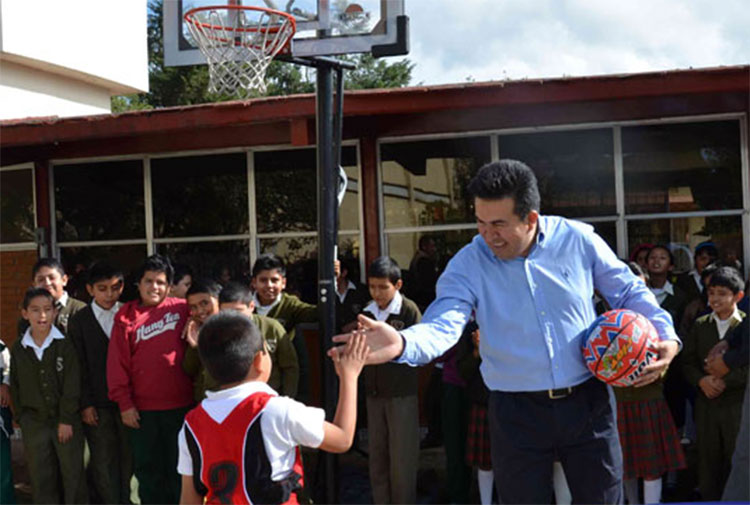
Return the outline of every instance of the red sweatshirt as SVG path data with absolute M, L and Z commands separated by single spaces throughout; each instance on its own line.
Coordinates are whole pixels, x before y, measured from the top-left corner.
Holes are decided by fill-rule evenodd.
M 167 298 L 158 306 L 142 306 L 139 300 L 128 302 L 116 314 L 108 350 L 107 365 L 107 380 L 110 399 L 118 403 L 121 412 L 134 407 L 139 410 L 166 410 L 190 406 L 193 399 L 193 389 L 191 381 L 181 368 L 186 344 L 180 336 L 189 316 L 189 308 L 185 300 L 174 298 Z

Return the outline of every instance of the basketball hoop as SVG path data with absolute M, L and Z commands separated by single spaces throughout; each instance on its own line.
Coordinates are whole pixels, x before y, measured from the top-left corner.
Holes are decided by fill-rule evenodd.
M 185 13 L 184 19 L 196 43 L 208 61 L 210 78 L 209 91 L 216 93 L 241 95 L 248 91 L 256 90 L 262 93 L 266 90 L 265 76 L 268 67 L 273 58 L 287 47 L 296 30 L 295 18 L 290 14 L 265 7 L 233 5 L 220 5 L 194 8 Z

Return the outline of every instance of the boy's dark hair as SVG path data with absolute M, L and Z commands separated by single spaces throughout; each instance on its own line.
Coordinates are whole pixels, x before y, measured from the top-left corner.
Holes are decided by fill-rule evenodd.
M 716 269 L 716 270 L 712 275 L 708 285 L 708 287 L 724 287 L 732 291 L 735 295 L 744 289 L 744 282 L 738 270 L 732 267 L 727 266 L 723 266 Z
M 236 282 L 230 282 L 222 289 L 219 295 L 219 304 L 226 303 L 234 303 L 238 302 L 248 306 L 253 300 L 252 291 L 246 285 Z
M 61 277 L 65 275 L 65 270 L 61 262 L 57 258 L 49 257 L 41 258 L 34 264 L 32 268 L 31 279 L 33 280 L 38 272 L 41 268 L 46 267 L 52 268 L 58 271 Z
M 392 284 L 396 284 L 401 278 L 401 269 L 395 260 L 387 256 L 382 256 L 375 259 L 370 265 L 368 273 L 368 278 L 387 278 Z
M 694 255 L 696 256 L 702 252 L 706 252 L 714 259 L 718 258 L 718 250 L 716 246 L 713 242 L 709 241 L 705 241 L 698 244 L 695 248 Z
M 646 257 L 647 261 L 653 251 L 657 249 L 661 249 L 666 251 L 667 252 L 670 259 L 670 263 L 673 267 L 675 264 L 675 259 L 673 254 L 671 250 L 667 245 L 663 244 L 657 244 L 652 247 L 649 251 Z
M 504 159 L 496 162 L 488 163 L 481 167 L 469 183 L 467 189 L 471 196 L 482 199 L 495 200 L 510 197 L 514 202 L 514 213 L 522 220 L 526 218 L 530 211 L 540 211 L 540 197 L 536 178 L 532 170 L 525 164 L 516 160 Z
M 159 254 L 153 254 L 146 259 L 136 272 L 136 282 L 140 282 L 146 271 L 161 272 L 165 273 L 167 282 L 171 285 L 174 275 L 174 270 L 170 260 L 167 256 L 163 256 Z
M 99 261 L 92 264 L 86 273 L 87 279 L 86 283 L 93 286 L 96 282 L 105 281 L 113 278 L 117 278 L 122 281 L 124 278 L 123 272 L 118 268 L 106 262 Z
M 267 270 L 278 270 L 282 277 L 286 277 L 286 269 L 282 260 L 277 256 L 268 252 L 258 257 L 253 266 L 252 272 L 252 276 L 255 277 L 262 271 Z
M 178 284 L 185 276 L 189 276 L 193 277 L 193 272 L 192 268 L 188 265 L 184 264 L 179 264 L 175 263 L 173 267 L 174 267 L 174 273 L 173 277 L 172 284 Z
M 649 276 L 648 272 L 643 269 L 639 264 L 633 261 L 628 261 L 627 264 L 630 269 L 632 273 L 638 277 L 642 277 L 648 280 Z
M 246 378 L 256 353 L 263 349 L 263 340 L 258 329 L 252 321 L 244 315 L 231 311 L 227 311 L 209 317 L 201 327 L 198 336 L 198 350 L 201 361 L 210 375 L 222 385 L 241 381 Z
M 30 288 L 25 292 L 22 304 L 23 309 L 26 310 L 28 307 L 32 299 L 39 297 L 44 297 L 48 299 L 55 306 L 55 300 L 53 296 L 47 289 L 43 288 Z
M 709 276 L 713 275 L 720 266 L 716 261 L 707 265 L 702 271 L 700 275 L 701 281 L 706 286 L 706 280 Z
M 186 293 L 186 297 L 195 294 L 207 294 L 212 297 L 218 299 L 220 293 L 222 289 L 219 283 L 211 279 L 202 278 L 193 281 Z

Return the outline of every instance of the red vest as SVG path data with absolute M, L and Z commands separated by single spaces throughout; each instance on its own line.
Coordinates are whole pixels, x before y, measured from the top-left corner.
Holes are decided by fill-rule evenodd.
M 296 448 L 296 458 L 291 474 L 280 481 L 271 481 L 271 464 L 266 453 L 261 425 L 264 408 L 272 395 L 260 392 L 251 395 L 237 405 L 221 424 L 214 421 L 200 405 L 188 413 L 185 419 L 185 433 L 187 445 L 193 461 L 193 479 L 196 490 L 206 498 L 206 503 L 297 504 L 297 491 L 303 488 L 303 472 L 299 447 Z

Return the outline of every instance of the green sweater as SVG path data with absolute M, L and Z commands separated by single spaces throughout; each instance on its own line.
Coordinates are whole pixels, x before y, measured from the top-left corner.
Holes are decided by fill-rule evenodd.
M 418 368 L 404 364 L 386 363 L 381 365 L 371 366 L 366 366 L 363 371 L 365 389 L 367 396 L 383 398 L 409 396 L 418 394 Z M 385 322 L 399 330 L 407 328 L 421 321 L 421 313 L 415 303 L 404 296 L 400 314 L 390 314 Z M 363 311 L 364 315 L 374 319 L 374 315 L 367 311 Z
M 698 388 L 698 398 L 703 400 L 712 402 L 737 401 L 742 402 L 748 375 L 748 366 L 731 369 L 729 373 L 722 378 L 726 384 L 726 388 L 720 396 L 712 400 L 708 400 L 698 386 L 699 381 L 706 375 L 703 369 L 704 360 L 713 346 L 719 342 L 718 328 L 710 313 L 697 319 L 691 329 L 689 334 L 684 339 L 682 352 L 683 372 L 687 382 Z M 732 321 L 726 335 L 740 323 L 736 321 Z M 746 315 L 740 311 L 740 315 L 743 319 Z
M 294 397 L 297 393 L 299 377 L 299 367 L 296 352 L 291 341 L 283 326 L 277 321 L 265 316 L 253 314 L 252 319 L 259 329 L 261 335 L 265 341 L 272 360 L 272 372 L 268 384 L 282 396 Z M 194 389 L 195 399 L 199 401 L 205 398 L 205 390 L 215 390 L 219 385 L 202 366 L 197 348 L 187 347 L 183 361 L 183 370 L 190 376 L 194 378 Z
M 298 297 L 283 292 L 280 301 L 270 309 L 266 316 L 275 319 L 285 328 L 291 339 L 294 339 L 294 331 L 296 326 L 301 323 L 318 322 L 318 307 L 301 301 Z
M 11 391 L 16 418 L 21 425 L 30 416 L 39 421 L 52 420 L 56 422 L 71 425 L 79 420 L 80 382 L 80 369 L 75 349 L 71 342 L 67 339 L 53 339 L 51 345 L 44 350 L 41 361 L 37 358 L 33 349 L 24 347 L 20 338 L 14 344 L 11 351 Z

